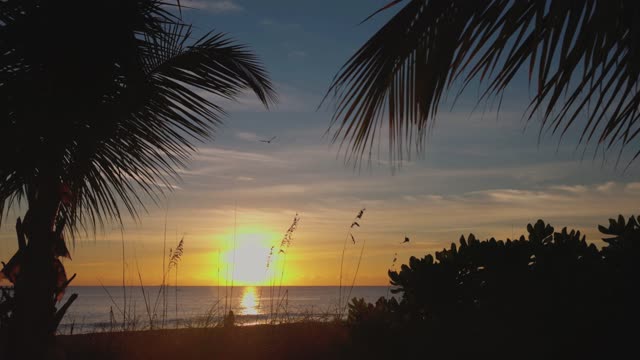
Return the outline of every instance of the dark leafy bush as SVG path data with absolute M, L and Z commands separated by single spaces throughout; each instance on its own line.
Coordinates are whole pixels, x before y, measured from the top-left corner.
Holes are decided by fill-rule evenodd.
M 368 303 L 362 298 L 353 298 L 349 304 L 348 323 L 355 331 L 363 330 L 369 333 L 385 333 L 398 327 L 402 315 L 399 304 L 395 298 L 387 299 L 382 297 L 377 300 L 375 304 Z
M 400 302 L 393 306 L 384 306 L 391 301 L 381 299 L 374 305 L 360 300 L 351 302 L 349 322 L 364 324 L 371 329 L 393 326 L 404 328 L 408 343 L 418 344 L 425 339 L 445 353 L 453 351 L 458 355 L 483 353 L 496 354 L 499 350 L 528 348 L 530 356 L 543 356 L 564 351 L 579 351 L 591 355 L 615 344 L 615 349 L 621 349 L 620 337 L 630 334 L 633 324 L 637 322 L 636 276 L 633 270 L 633 263 L 638 261 L 638 247 L 640 239 L 640 219 L 631 217 L 628 222 L 621 216 L 616 220 L 611 219 L 609 228 L 598 227 L 608 237 L 604 239 L 606 245 L 601 250 L 589 243 L 579 231 L 563 229 L 559 232 L 541 220 L 527 226 L 528 236 L 506 241 L 491 239 L 480 241 L 472 234 L 459 240 L 459 245 L 451 244 L 450 248 L 422 258 L 411 257 L 408 265 L 402 265 L 400 272 L 389 271 L 393 294 L 400 295 Z M 446 348 L 445 344 L 452 345 L 461 333 L 465 334 L 465 347 Z

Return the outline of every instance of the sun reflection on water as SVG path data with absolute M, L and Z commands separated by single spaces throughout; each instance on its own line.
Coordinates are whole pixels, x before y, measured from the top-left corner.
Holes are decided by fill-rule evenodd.
M 241 315 L 255 315 L 259 314 L 259 305 L 255 287 L 249 286 L 244 288 L 241 301 L 240 303 L 241 307 Z

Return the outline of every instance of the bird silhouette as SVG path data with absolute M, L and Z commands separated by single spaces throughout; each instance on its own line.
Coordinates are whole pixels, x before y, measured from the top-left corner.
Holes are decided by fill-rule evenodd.
M 274 136 L 268 140 L 260 140 L 258 141 L 266 143 L 270 144 L 274 139 L 276 139 L 277 136 Z
M 404 241 L 401 243 L 405 244 L 403 243 L 407 243 L 411 240 L 406 236 L 405 235 Z

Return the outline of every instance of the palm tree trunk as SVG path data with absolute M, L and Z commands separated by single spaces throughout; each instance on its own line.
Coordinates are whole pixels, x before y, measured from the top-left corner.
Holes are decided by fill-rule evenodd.
M 53 228 L 57 214 L 59 202 L 59 196 L 57 187 L 52 181 L 48 186 L 40 188 L 35 196 L 30 196 L 29 207 L 23 223 L 23 230 L 28 240 L 20 266 L 19 274 L 15 282 L 15 305 L 9 325 L 10 341 L 10 351 L 17 359 L 38 358 L 44 358 L 51 347 L 53 340 L 55 310 L 54 301 L 57 282 L 57 271 L 55 267 L 54 241 L 55 233 Z

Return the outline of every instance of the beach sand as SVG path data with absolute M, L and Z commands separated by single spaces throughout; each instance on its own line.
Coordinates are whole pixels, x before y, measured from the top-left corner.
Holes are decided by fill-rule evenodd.
M 175 360 L 200 359 L 328 359 L 344 358 L 350 342 L 347 328 L 343 325 L 331 323 L 291 323 L 293 324 L 273 325 L 239 326 L 230 328 L 155 330 L 131 332 L 120 332 L 56 336 L 59 357 L 69 359 L 171 359 Z

